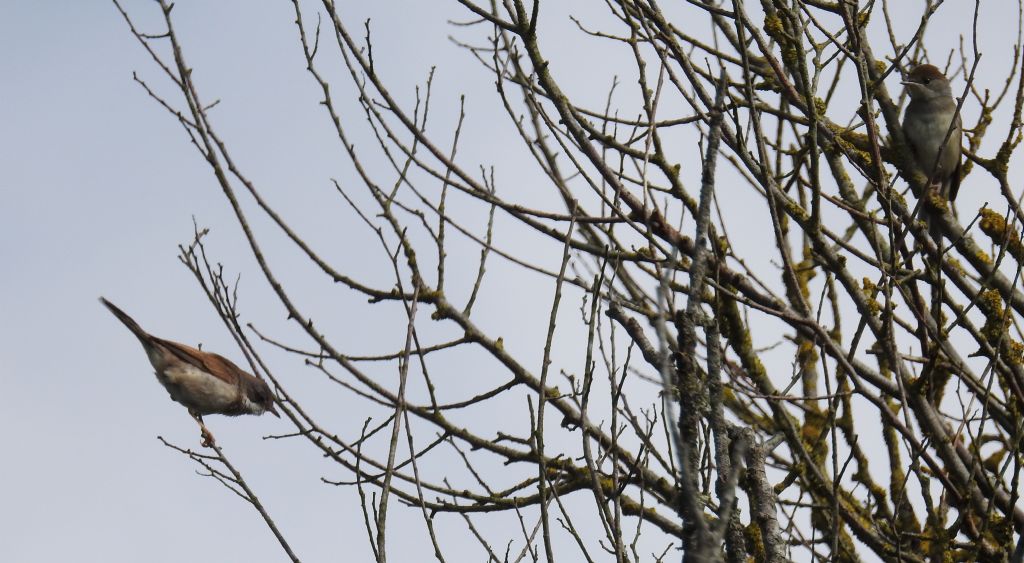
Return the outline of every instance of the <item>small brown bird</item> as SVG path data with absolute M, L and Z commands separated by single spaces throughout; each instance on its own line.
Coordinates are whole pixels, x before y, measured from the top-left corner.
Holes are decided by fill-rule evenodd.
M 910 96 L 902 125 L 903 132 L 914 153 L 918 165 L 943 197 L 951 202 L 956 198 L 960 185 L 962 127 L 960 118 L 956 111 L 957 104 L 952 95 L 951 84 L 938 68 L 929 64 L 922 64 L 911 70 L 902 83 Z
M 201 427 L 204 445 L 211 445 L 214 439 L 202 422 L 202 415 L 221 414 L 232 416 L 247 414 L 262 415 L 265 411 L 280 417 L 274 407 L 274 394 L 268 385 L 261 379 L 243 370 L 229 360 L 217 354 L 202 351 L 196 348 L 153 336 L 146 332 L 128 315 L 101 296 L 100 301 L 140 340 L 156 373 L 157 379 L 166 389 L 173 400 L 185 406 Z

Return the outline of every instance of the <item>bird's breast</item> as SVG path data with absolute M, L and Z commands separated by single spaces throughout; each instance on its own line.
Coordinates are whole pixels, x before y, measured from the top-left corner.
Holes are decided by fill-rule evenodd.
M 957 127 L 950 133 L 949 129 L 955 114 L 955 105 L 951 108 L 935 104 L 911 104 L 907 110 L 903 124 L 904 135 L 913 148 L 918 164 L 927 175 L 936 167 L 936 177 L 943 178 L 951 174 L 960 158 L 961 131 Z M 946 140 L 946 147 L 941 149 L 944 140 Z
M 239 387 L 226 382 L 191 364 L 178 363 L 157 371 L 157 377 L 175 401 L 201 414 L 235 414 L 231 411 L 237 410 L 241 402 L 241 391 Z

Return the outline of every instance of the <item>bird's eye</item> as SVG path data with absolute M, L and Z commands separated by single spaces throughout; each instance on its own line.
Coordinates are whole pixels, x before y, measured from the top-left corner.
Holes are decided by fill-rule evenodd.
M 931 81 L 931 79 L 929 78 L 925 78 L 924 80 L 923 78 L 923 83 L 926 85 L 930 83 Z

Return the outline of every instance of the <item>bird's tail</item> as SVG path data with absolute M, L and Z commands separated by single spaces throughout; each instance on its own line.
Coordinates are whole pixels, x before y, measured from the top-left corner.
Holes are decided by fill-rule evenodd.
M 123 311 L 104 298 L 100 296 L 99 301 L 110 310 L 112 314 L 116 317 L 141 340 L 144 345 L 150 343 L 152 337 L 145 331 L 128 315 Z

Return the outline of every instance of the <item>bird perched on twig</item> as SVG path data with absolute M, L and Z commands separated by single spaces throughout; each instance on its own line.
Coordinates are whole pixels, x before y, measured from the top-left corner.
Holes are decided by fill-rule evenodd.
M 954 202 L 960 188 L 962 127 L 956 101 L 953 97 L 950 82 L 937 67 L 929 64 L 921 64 L 912 69 L 902 82 L 910 97 L 904 116 L 902 128 L 905 137 L 913 152 L 916 162 L 929 180 L 926 190 L 934 191 L 949 202 Z M 925 217 L 929 235 L 940 251 L 939 259 L 931 263 L 935 281 L 932 285 L 932 300 L 931 307 L 940 340 L 942 336 L 943 318 L 941 314 L 942 297 L 941 268 L 942 231 L 937 220 L 930 211 L 926 209 Z
M 912 149 L 916 161 L 930 182 L 929 188 L 937 188 L 939 195 L 951 202 L 956 198 L 960 186 L 962 126 L 957 110 L 957 103 L 953 97 L 949 80 L 934 65 L 922 64 L 912 69 L 902 82 L 910 97 L 902 125 L 903 133 Z
M 217 414 L 236 416 L 245 414 L 262 415 L 265 411 L 280 417 L 274 407 L 274 394 L 265 381 L 245 371 L 226 358 L 217 354 L 206 352 L 190 346 L 152 336 L 141 328 L 130 316 L 102 297 L 100 301 L 140 340 L 154 369 L 158 380 L 166 389 L 173 400 L 185 406 L 200 425 L 204 447 L 213 444 L 213 438 L 202 421 L 202 415 Z

